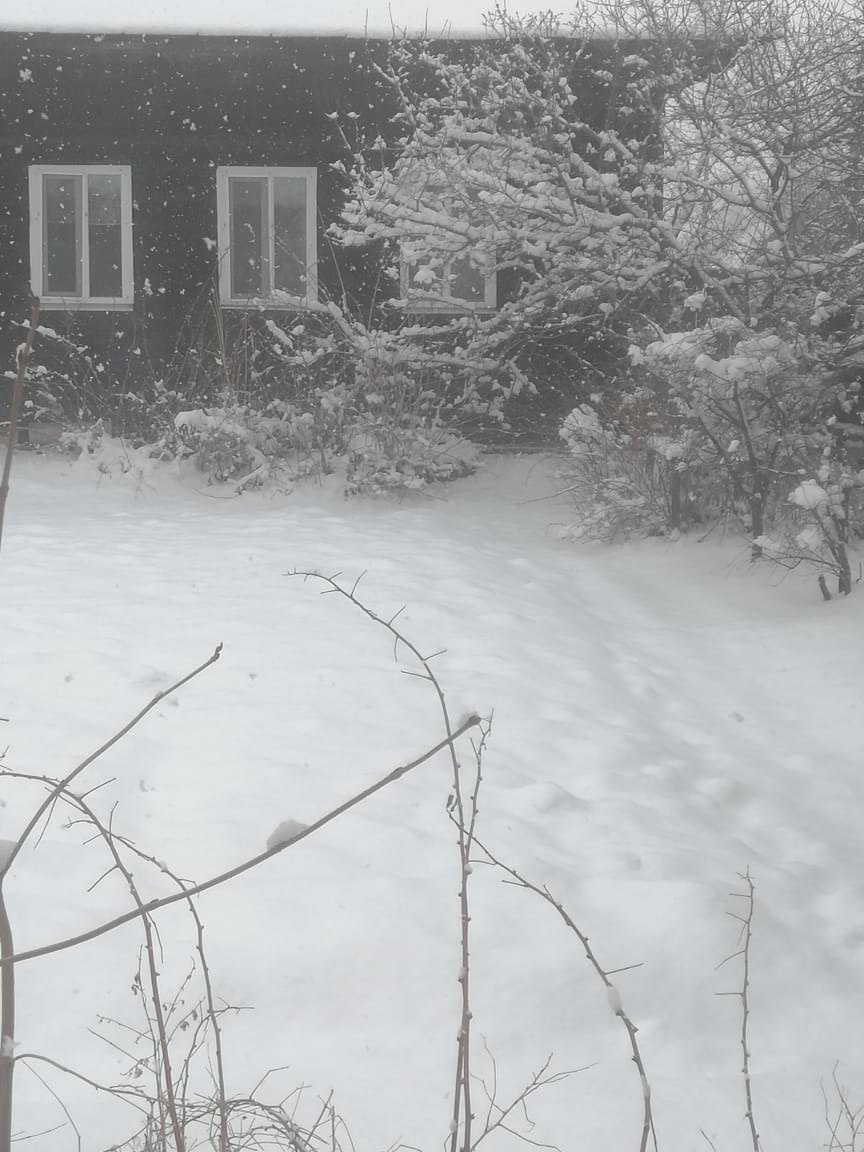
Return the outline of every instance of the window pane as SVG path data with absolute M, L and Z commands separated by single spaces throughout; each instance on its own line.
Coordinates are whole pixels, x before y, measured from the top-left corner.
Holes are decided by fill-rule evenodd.
M 81 224 L 82 180 L 81 176 L 61 176 L 43 175 L 43 290 L 46 295 L 80 296 L 82 292 L 81 273 Z
M 87 180 L 88 196 L 89 290 L 91 297 L 118 297 L 122 295 L 121 187 L 120 174 L 92 175 Z
M 231 297 L 237 299 L 268 296 L 270 292 L 268 270 L 268 258 L 269 242 L 267 226 L 267 180 L 262 178 L 237 178 L 229 180 L 229 199 L 231 279 Z
M 303 177 L 273 177 L 275 265 L 275 288 L 299 297 L 305 296 L 307 290 L 306 275 L 307 244 L 306 227 L 307 197 L 307 180 Z
M 448 292 L 451 297 L 471 303 L 484 304 L 485 298 L 486 274 L 484 268 L 473 265 L 469 257 L 462 257 L 453 260 L 450 265 L 448 279 Z

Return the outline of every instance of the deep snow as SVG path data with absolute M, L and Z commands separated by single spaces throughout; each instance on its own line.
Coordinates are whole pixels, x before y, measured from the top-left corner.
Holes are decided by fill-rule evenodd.
M 260 851 L 281 821 L 306 823 L 441 738 L 440 720 L 428 685 L 400 673 L 388 639 L 351 607 L 286 574 L 296 567 L 366 575 L 359 589 L 371 607 L 399 617 L 406 634 L 426 650 L 447 649 L 435 662 L 454 714 L 495 711 L 481 803 L 481 834 L 494 850 L 563 900 L 608 968 L 642 964 L 614 978 L 639 1033 L 653 1094 L 661 1150 L 707 1149 L 701 1128 L 721 1152 L 748 1148 L 740 1068 L 739 1011 L 740 963 L 717 964 L 737 948 L 738 873 L 750 867 L 758 889 L 753 949 L 751 1046 L 755 1107 L 765 1148 L 795 1152 L 827 1144 L 821 1089 L 837 1060 L 854 1102 L 864 1099 L 861 658 L 862 593 L 823 605 L 813 580 L 750 569 L 734 542 L 654 542 L 610 548 L 562 543 L 553 528 L 568 512 L 563 500 L 535 500 L 555 490 L 548 459 L 490 457 L 478 476 L 401 504 L 349 501 L 317 485 L 226 499 L 191 473 L 105 478 L 90 466 L 23 454 L 16 459 L 0 565 L 0 712 L 9 768 L 63 773 L 130 717 L 149 697 L 225 643 L 222 661 L 156 711 L 86 774 L 88 786 L 111 779 L 93 798 L 121 831 L 183 875 L 198 880 Z M 268 1068 L 285 1068 L 267 1083 L 274 1096 L 303 1083 L 299 1114 L 313 1113 L 330 1089 L 358 1150 L 441 1147 L 447 1133 L 458 1006 L 458 856 L 445 809 L 450 779 L 443 755 L 251 874 L 200 899 L 217 993 L 251 1009 L 225 1024 L 230 1086 L 247 1092 Z M 542 902 L 479 867 L 473 873 L 473 1003 L 478 1075 L 490 1076 L 481 1036 L 494 1056 L 503 1100 L 553 1053 L 556 1069 L 589 1067 L 534 1098 L 532 1138 L 570 1151 L 637 1148 L 641 1098 L 625 1035 L 575 940 Z M 19 967 L 18 1051 L 39 1051 L 104 1081 L 118 1080 L 129 1062 L 87 1031 L 120 1036 L 97 1016 L 137 1022 L 132 985 L 141 933 L 132 925 L 79 949 Z M 19 951 L 82 930 L 129 906 L 116 876 L 87 891 L 106 868 L 101 849 L 59 815 L 15 867 L 7 887 Z M 43 1067 L 83 1131 L 85 1150 L 109 1147 L 134 1121 L 120 1106 Z M 16 1128 L 23 1133 L 63 1123 L 62 1112 L 34 1077 L 18 1067 Z M 163 978 L 171 989 L 187 970 L 193 939 L 180 911 L 162 914 Z M 14 838 L 37 792 L 1 780 L 0 839 Z M 76 1147 L 69 1128 L 27 1143 L 33 1151 Z M 146 894 L 169 890 L 160 877 L 135 869 Z M 498 1132 L 487 1147 L 506 1149 L 516 1142 Z

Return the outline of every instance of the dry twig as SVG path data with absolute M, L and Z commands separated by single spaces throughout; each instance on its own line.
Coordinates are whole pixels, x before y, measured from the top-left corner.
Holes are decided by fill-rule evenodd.
M 491 727 L 475 715 L 470 716 L 454 731 L 443 688 L 430 664 L 439 653 L 425 655 L 394 625 L 402 609 L 389 618 L 381 617 L 356 597 L 356 590 L 364 574 L 360 575 L 349 589 L 338 583 L 339 572 L 329 577 L 316 572 L 296 571 L 292 575 L 325 584 L 324 594 L 334 594 L 347 600 L 392 637 L 395 658 L 401 646 L 407 650 L 420 666 L 421 672 L 416 674 L 430 683 L 437 698 L 447 738 L 444 744 L 448 750 L 452 772 L 451 818 L 457 826 L 460 863 L 460 968 L 459 979 L 461 1004 L 453 1102 L 448 1143 L 450 1152 L 458 1152 L 460 1127 L 462 1152 L 470 1152 L 472 1124 L 470 1050 L 471 1017 L 469 980 L 470 976 L 470 941 L 469 878 L 471 871 L 470 859 L 478 810 L 478 796 L 482 775 L 482 754 Z M 455 749 L 456 738 L 469 727 L 480 726 L 481 739 L 474 747 L 476 769 L 467 814 L 461 779 L 461 768 Z
M 850 1102 L 847 1088 L 839 1080 L 837 1063 L 832 1070 L 832 1082 L 837 1101 L 834 1107 L 836 1115 L 832 1116 L 832 1108 L 823 1083 L 822 1090 L 825 1112 L 825 1119 L 830 1135 L 828 1152 L 860 1152 L 862 1145 L 861 1137 L 864 1130 L 864 1105 L 855 1107 Z
M 15 1023 L 15 964 L 18 959 L 14 950 L 14 939 L 4 897 L 4 882 L 24 845 L 44 816 L 49 813 L 62 795 L 69 792 L 72 782 L 96 760 L 121 740 L 160 702 L 196 677 L 220 658 L 222 647 L 220 643 L 209 658 L 193 670 L 159 693 L 125 725 L 95 751 L 79 763 L 62 779 L 54 784 L 0 864 L 0 1152 L 11 1152 L 12 1132 Z M 136 918 L 148 910 L 136 908 L 129 918 Z
M 717 968 L 740 956 L 743 963 L 742 987 L 740 991 L 719 994 L 739 997 L 742 1005 L 742 1023 L 740 1039 L 742 1050 L 742 1074 L 744 1083 L 746 1107 L 745 1116 L 749 1126 L 753 1152 L 762 1152 L 760 1139 L 756 1125 L 753 1106 L 750 1064 L 750 1054 L 748 1034 L 750 1010 L 749 1004 L 750 966 L 750 954 L 755 887 L 748 869 L 741 877 L 747 887 L 747 891 L 743 893 L 731 893 L 734 897 L 743 899 L 747 902 L 745 915 L 729 912 L 732 918 L 740 922 L 741 930 L 739 940 L 741 947 L 721 962 Z
M 541 887 L 528 880 L 514 868 L 504 863 L 483 843 L 475 837 L 474 842 L 489 863 L 505 872 L 520 886 L 534 893 L 553 907 L 563 921 L 578 938 L 588 960 L 605 986 L 610 1005 L 614 1013 L 621 1021 L 627 1032 L 633 1061 L 637 1068 L 640 1079 L 643 1117 L 639 1148 L 639 1152 L 646 1152 L 650 1136 L 657 1152 L 657 1139 L 653 1117 L 650 1086 L 637 1037 L 638 1029 L 624 1009 L 618 990 L 611 980 L 610 975 L 639 965 L 632 965 L 612 970 L 605 969 L 596 958 L 588 939 L 562 905 L 545 886 Z
M 356 794 L 296 834 L 293 838 L 277 844 L 265 851 L 205 881 L 188 886 L 186 890 L 146 902 L 142 910 L 134 909 L 78 935 L 0 958 L 0 965 L 8 967 L 43 956 L 59 953 L 105 935 L 145 914 L 149 914 L 224 884 L 238 876 L 249 871 L 286 850 L 293 847 L 368 798 L 432 758 L 481 722 L 478 716 L 472 715 L 444 739 L 413 760 L 397 767 L 367 788 Z

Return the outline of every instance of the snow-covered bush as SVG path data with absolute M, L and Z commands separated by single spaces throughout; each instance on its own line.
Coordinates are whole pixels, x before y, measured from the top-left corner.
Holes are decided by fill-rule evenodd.
M 449 402 L 446 389 L 439 389 L 435 376 L 403 370 L 398 364 L 371 360 L 359 366 L 355 408 L 348 425 L 346 484 L 346 494 L 398 494 L 421 488 L 434 481 L 448 481 L 468 475 L 477 467 L 478 449 L 458 433 L 458 406 Z
M 691 432 L 703 477 L 716 483 L 721 477 L 726 489 L 726 507 L 742 514 L 747 532 L 760 539 L 788 492 L 788 480 L 807 468 L 824 443 L 819 416 L 821 393 L 819 377 L 805 370 L 805 349 L 795 332 L 754 331 L 733 317 L 724 317 L 688 331 L 672 333 L 649 344 L 639 359 L 666 384 Z M 753 544 L 757 556 L 761 545 Z
M 851 592 L 851 570 L 848 551 L 849 533 L 848 529 L 850 496 L 853 490 L 861 487 L 862 477 L 844 468 L 833 468 L 827 462 L 820 471 L 818 479 L 805 481 L 790 494 L 790 502 L 804 511 L 811 521 L 796 538 L 798 545 L 832 568 L 838 577 L 838 590 L 845 595 Z
M 401 489 L 466 473 L 471 452 L 466 445 L 457 457 L 455 426 L 472 404 L 473 392 L 457 389 L 445 364 L 430 370 L 424 360 L 408 354 L 399 331 L 370 327 L 349 310 L 330 301 L 312 305 L 295 315 L 240 314 L 227 321 L 205 312 L 198 329 L 191 325 L 186 350 L 174 367 L 175 390 L 199 401 L 178 412 L 161 442 L 178 455 L 193 455 L 198 466 L 215 482 L 229 481 L 241 487 L 266 482 L 272 475 L 287 469 L 293 478 L 346 468 L 346 492 Z
M 241 405 L 225 408 L 195 409 L 178 413 L 174 421 L 174 438 L 163 440 L 163 446 L 170 444 L 176 456 L 191 456 L 201 471 L 214 483 L 231 482 L 239 489 L 264 484 L 274 471 L 290 471 L 293 478 L 329 471 L 331 466 L 321 444 L 320 427 L 330 413 L 337 408 L 337 399 L 325 395 L 322 399 L 323 421 L 311 412 L 298 412 L 289 405 L 272 404 L 262 413 Z
M 609 413 L 610 401 L 594 396 L 594 404 L 583 404 L 574 409 L 563 422 L 560 433 L 569 453 L 568 465 L 563 474 L 576 505 L 578 515 L 563 531 L 570 539 L 589 538 L 610 541 L 636 534 L 656 535 L 678 530 L 692 519 L 694 511 L 686 490 L 688 437 L 668 416 L 661 420 L 662 397 L 643 385 L 619 396 L 614 414 Z
M 852 567 L 849 548 L 853 537 L 851 512 L 856 502 L 860 505 L 861 494 L 864 489 L 864 472 L 856 472 L 847 465 L 826 460 L 815 477 L 804 480 L 793 489 L 788 498 L 793 511 L 780 526 L 782 530 L 761 538 L 758 542 L 768 558 L 786 567 L 794 567 L 803 563 L 820 570 L 820 584 L 826 599 L 830 595 L 824 582 L 824 571 L 830 572 L 837 578 L 837 591 L 846 596 L 852 591 Z
M 24 428 L 41 421 L 49 421 L 65 428 L 92 423 L 99 419 L 110 420 L 112 402 L 106 396 L 110 375 L 74 330 L 66 331 L 41 323 L 38 327 L 38 353 L 31 358 L 27 368 L 21 421 Z M 10 379 L 15 375 L 10 371 L 5 374 Z
M 151 479 L 158 462 L 151 445 L 135 445 L 120 437 L 113 436 L 100 419 L 85 428 L 67 429 L 61 433 L 56 445 L 58 450 L 77 458 L 76 469 L 93 471 L 99 478 L 125 478 L 137 486 L 146 485 Z
M 348 458 L 345 494 L 399 495 L 426 487 L 429 483 L 455 480 L 472 474 L 477 468 L 480 450 L 462 437 L 433 426 L 402 429 L 392 426 L 384 419 L 365 421 L 357 425 Z
M 269 473 L 269 464 L 266 456 L 258 447 L 256 442 L 261 430 L 255 427 L 257 421 L 241 408 L 230 411 L 219 409 L 209 410 L 198 409 L 179 413 L 175 420 L 175 427 L 179 441 L 194 458 L 199 468 L 214 482 L 236 481 L 240 488 L 263 481 Z

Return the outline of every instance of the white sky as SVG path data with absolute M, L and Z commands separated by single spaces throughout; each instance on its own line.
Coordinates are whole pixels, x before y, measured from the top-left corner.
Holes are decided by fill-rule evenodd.
M 24 0 L 0 0 L 0 29 L 51 29 L 61 31 L 183 31 L 187 32 L 338 33 L 390 33 L 391 23 L 414 32 L 427 28 L 432 32 L 448 31 L 455 34 L 483 33 L 483 14 L 492 7 L 495 0 L 393 0 L 391 5 L 384 0 L 319 0 L 196 0 Z M 522 0 L 510 7 L 525 13 L 549 9 L 551 0 Z

